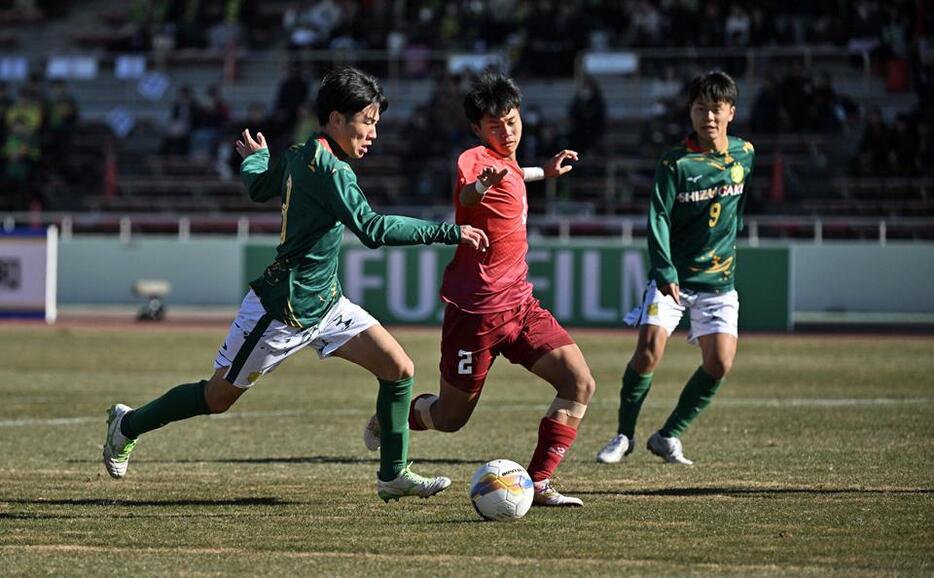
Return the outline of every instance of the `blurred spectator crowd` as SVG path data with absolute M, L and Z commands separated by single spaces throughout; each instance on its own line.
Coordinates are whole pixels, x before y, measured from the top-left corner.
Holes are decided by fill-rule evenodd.
M 275 100 L 270 106 L 261 102 L 250 103 L 242 117 L 234 117 L 219 85 L 211 85 L 199 96 L 190 85 L 181 86 L 171 107 L 171 116 L 159 150 L 160 154 L 167 156 L 186 156 L 194 160 L 213 162 L 217 173 L 226 181 L 238 175 L 241 159 L 234 152 L 233 143 L 244 129 L 250 129 L 252 133 L 263 132 L 273 151 L 277 151 L 296 143 L 303 143 L 319 126 L 313 110 L 309 81 L 301 64 L 293 62 L 277 88 Z
M 26 208 L 43 201 L 41 197 L 43 181 L 65 181 L 76 180 L 83 177 L 73 173 L 66 162 L 74 130 L 79 118 L 77 103 L 67 91 L 64 83 L 58 80 L 47 85 L 35 77 L 15 89 L 0 83 L 0 184 L 5 192 L 7 203 L 15 208 Z
M 510 56 L 515 76 L 541 78 L 568 75 L 579 52 L 644 48 L 689 47 L 830 46 L 867 50 L 872 56 L 874 69 L 904 90 L 911 81 L 920 92 L 931 93 L 924 69 L 925 37 L 934 27 L 930 0 L 857 0 L 849 2 L 774 0 L 746 3 L 733 0 L 623 0 L 615 3 L 592 0 L 480 0 L 404 2 L 353 0 L 260 1 L 256 0 L 137 0 L 126 10 L 114 12 L 113 21 L 124 23 L 122 40 L 113 49 L 167 50 L 191 48 L 223 49 L 232 45 L 248 48 L 283 48 L 294 52 L 293 63 L 264 124 L 280 144 L 294 141 L 316 124 L 308 103 L 310 80 L 321 72 L 303 68 L 301 50 L 385 50 L 406 55 L 410 73 L 418 70 L 418 54 L 439 48 L 475 52 L 503 50 Z M 851 97 L 836 91 L 829 73 L 797 66 L 767 74 L 753 104 L 749 129 L 752 133 L 779 134 L 801 132 L 835 134 L 866 120 L 865 146 L 860 145 L 856 172 L 883 174 L 912 167 L 911 174 L 925 174 L 930 123 L 923 106 L 885 126 L 886 144 L 912 133 L 916 159 L 894 162 L 892 148 L 873 139 L 885 124 L 880 114 L 865 114 Z M 436 79 L 434 95 L 408 118 L 407 133 L 426 137 L 411 139 L 409 157 L 426 152 L 442 156 L 460 146 L 468 132 L 461 121 L 460 96 L 469 78 L 424 66 L 424 73 Z M 584 78 L 567 110 L 568 125 L 560 131 L 535 109 L 526 110 L 527 146 L 537 155 L 564 145 L 584 151 L 599 142 L 608 112 L 597 82 Z M 236 134 L 223 126 L 232 119 L 214 86 L 202 107 L 185 88 L 176 103 L 163 152 L 203 154 L 212 151 L 219 135 Z M 666 141 L 684 129 L 676 120 L 682 103 L 677 100 L 662 105 L 666 112 L 654 124 L 667 123 Z M 243 120 L 257 122 L 263 114 L 257 102 Z M 685 71 L 668 69 L 656 72 L 680 82 Z M 235 167 L 228 151 L 217 150 L 222 166 Z M 434 188 L 433 179 L 421 177 L 419 188 Z M 725 68 L 739 78 L 743 65 Z
M 418 2 L 362 0 L 134 0 L 110 12 L 108 20 L 115 30 L 108 47 L 114 50 L 167 50 L 191 48 L 223 49 L 232 45 L 260 49 L 275 48 L 333 50 L 362 49 L 417 52 L 436 49 L 476 52 L 505 49 L 524 75 L 545 78 L 571 69 L 575 55 L 581 51 L 663 47 L 720 47 L 828 45 L 869 50 L 881 59 L 910 58 L 918 38 L 932 28 L 931 0 L 858 0 L 845 2 L 793 0 L 763 0 L 753 3 L 730 0 L 622 0 L 614 3 L 595 0 L 429 0 Z
M 392 128 L 399 136 L 388 150 L 402 162 L 390 169 L 405 181 L 404 188 L 425 201 L 449 196 L 454 155 L 476 142 L 462 112 L 462 98 L 477 68 L 450 69 L 427 55 L 436 50 L 481 54 L 493 50 L 504 53 L 521 87 L 527 79 L 570 78 L 581 51 L 699 47 L 826 46 L 851 48 L 871 54 L 870 70 L 894 93 L 917 92 L 915 108 L 888 115 L 837 88 L 831 73 L 794 59 L 759 68 L 738 135 L 822 135 L 847 144 L 846 172 L 854 176 L 928 177 L 934 164 L 934 105 L 934 57 L 932 0 L 779 1 L 621 0 L 470 0 L 446 1 L 306 0 L 128 0 L 101 13 L 106 29 L 76 31 L 78 46 L 103 48 L 116 55 L 137 52 L 156 57 L 191 51 L 212 55 L 258 50 L 277 50 L 288 64 L 271 102 L 253 102 L 236 112 L 223 92 L 237 88 L 237 74 L 224 72 L 208 84 L 185 83 L 168 93 L 169 121 L 146 137 L 158 140 L 157 154 L 167 158 L 182 158 L 208 165 L 223 180 L 234 181 L 241 161 L 230 145 L 244 128 L 263 132 L 274 151 L 305 140 L 318 126 L 313 106 L 314 84 L 327 66 L 320 55 L 376 49 L 400 56 L 406 78 L 431 79 L 429 94 Z M 77 103 L 62 81 L 45 82 L 34 76 L 18 85 L 0 85 L 0 177 L 16 209 L 48 202 L 39 191 L 49 182 L 74 183 L 87 176 L 65 160 L 79 119 Z M 521 159 L 539 162 L 563 148 L 573 148 L 585 158 L 607 159 L 604 144 L 616 129 L 599 78 L 579 74 L 562 116 L 547 115 L 531 101 L 524 108 Z M 650 159 L 682 139 L 688 129 L 686 85 L 691 73 L 715 65 L 741 78 L 746 70 L 743 57 L 736 59 L 700 59 L 679 67 L 662 58 L 641 64 L 640 75 L 669 85 L 638 129 L 638 154 Z M 0 23 L 59 17 L 82 8 L 83 2 L 25 0 L 0 4 Z M 387 61 L 361 59 L 356 63 L 382 77 L 388 73 Z M 603 168 L 583 162 L 575 174 L 600 178 Z M 363 162 L 379 163 L 378 148 Z M 103 172 L 116 171 L 109 154 Z

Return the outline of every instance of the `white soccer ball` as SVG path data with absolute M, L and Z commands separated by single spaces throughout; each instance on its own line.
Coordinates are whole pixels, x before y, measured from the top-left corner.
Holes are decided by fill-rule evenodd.
M 521 518 L 526 514 L 531 506 L 534 495 L 533 481 L 525 469 L 515 462 L 504 459 L 497 459 L 484 464 L 477 469 L 470 482 L 470 499 L 477 513 L 486 520 L 512 520 Z

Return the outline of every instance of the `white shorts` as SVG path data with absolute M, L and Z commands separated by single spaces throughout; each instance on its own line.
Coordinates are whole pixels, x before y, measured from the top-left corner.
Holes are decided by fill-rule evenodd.
M 739 304 L 738 293 L 734 290 L 724 293 L 699 292 L 681 288 L 680 293 L 681 306 L 677 304 L 672 297 L 660 293 L 654 280 L 648 283 L 644 295 L 642 304 L 631 311 L 625 316 L 624 321 L 630 326 L 640 326 L 646 324 L 664 327 L 670 337 L 679 324 L 686 309 L 690 309 L 690 327 L 688 338 L 689 343 L 696 343 L 699 337 L 710 334 L 723 333 L 738 336 L 738 318 Z
M 343 296 L 322 318 L 316 326 L 303 329 L 298 329 L 269 318 L 259 299 L 252 289 L 246 295 L 232 324 L 224 343 L 218 351 L 214 364 L 215 370 L 224 367 L 230 368 L 224 378 L 237 387 L 248 388 L 261 376 L 274 370 L 283 360 L 307 346 L 314 348 L 321 359 L 326 358 L 358 334 L 378 323 L 369 313 Z

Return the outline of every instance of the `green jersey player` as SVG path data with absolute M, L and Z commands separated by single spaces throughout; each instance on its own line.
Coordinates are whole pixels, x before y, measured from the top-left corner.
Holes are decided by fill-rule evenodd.
M 174 421 L 226 411 L 256 380 L 308 345 L 322 358 L 333 356 L 346 359 L 369 370 L 380 382 L 376 405 L 384 441 L 377 478 L 378 495 L 385 500 L 416 495 L 427 498 L 451 485 L 446 477 L 425 478 L 407 468 L 408 438 L 407 420 L 414 373 L 413 363 L 399 344 L 367 311 L 343 297 L 337 273 L 341 240 L 347 228 L 369 247 L 439 243 L 468 245 L 484 251 L 488 244 L 486 234 L 476 228 L 375 213 L 370 207 L 347 160 L 363 158 L 376 138 L 376 126 L 388 103 L 376 79 L 354 68 L 341 68 L 324 76 L 316 100 L 321 130 L 302 145 L 293 146 L 269 168 L 269 153 L 262 132 L 253 137 L 247 128 L 235 148 L 244 159 L 240 170 L 251 199 L 261 202 L 276 197 L 281 199 L 282 221 L 279 246 L 273 263 L 253 282 L 214 361 L 214 375 L 208 380 L 180 385 L 136 410 L 120 403 L 110 408 L 103 457 L 109 475 L 123 478 L 138 436 Z
M 635 426 L 639 411 L 652 383 L 653 372 L 662 357 L 668 339 L 687 309 L 690 313 L 689 342 L 700 344 L 702 362 L 682 391 L 676 407 L 663 426 L 648 439 L 647 449 L 670 463 L 692 464 L 684 457 L 680 437 L 692 420 L 708 405 L 732 365 L 736 353 L 739 300 L 734 285 L 736 234 L 742 227 L 744 188 L 753 167 L 754 149 L 749 142 L 727 135 L 728 124 L 734 119 L 737 89 L 733 80 L 723 72 L 711 72 L 694 78 L 689 89 L 690 117 L 694 132 L 678 147 L 665 154 L 658 164 L 648 217 L 649 281 L 641 306 L 626 316 L 627 323 L 640 326 L 637 347 L 623 375 L 618 418 L 618 433 L 596 456 L 600 463 L 617 463 L 635 448 Z

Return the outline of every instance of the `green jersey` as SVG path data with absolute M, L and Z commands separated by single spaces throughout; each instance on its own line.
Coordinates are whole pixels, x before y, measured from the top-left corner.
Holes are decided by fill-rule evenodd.
M 350 166 L 335 155 L 338 145 L 321 133 L 313 135 L 304 145 L 294 145 L 269 169 L 269 149 L 262 149 L 245 158 L 241 166 L 241 176 L 252 200 L 260 202 L 279 196 L 281 200 L 282 224 L 276 258 L 260 277 L 250 283 L 267 312 L 275 319 L 297 328 L 314 326 L 342 294 L 338 273 L 339 254 L 345 227 L 352 231 L 369 249 L 385 245 L 407 245 L 435 243 L 459 244 L 461 236 L 458 225 L 375 213 L 369 205 Z
M 725 153 L 705 152 L 697 147 L 692 135 L 680 146 L 663 155 L 657 167 L 648 220 L 648 243 L 650 262 L 650 278 L 660 286 L 673 283 L 695 291 L 720 292 L 732 290 L 734 283 L 736 234 L 742 227 L 742 214 L 744 202 L 744 186 L 752 170 L 755 153 L 751 143 L 735 137 L 728 137 L 728 147 Z

